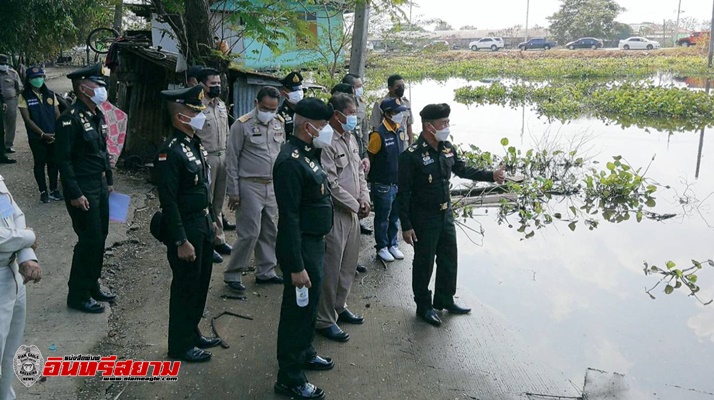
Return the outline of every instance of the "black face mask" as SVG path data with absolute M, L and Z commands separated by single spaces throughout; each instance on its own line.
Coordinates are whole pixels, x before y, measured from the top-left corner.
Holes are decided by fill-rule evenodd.
M 211 98 L 215 98 L 219 96 L 221 92 L 221 87 L 219 86 L 211 86 L 210 88 L 209 86 L 208 96 Z
M 405 90 L 405 88 L 401 87 L 399 89 L 398 87 L 395 91 L 396 96 L 400 98 L 404 96 Z

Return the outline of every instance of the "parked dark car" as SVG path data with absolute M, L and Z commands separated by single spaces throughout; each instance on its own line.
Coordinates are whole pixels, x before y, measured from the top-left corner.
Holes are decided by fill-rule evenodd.
M 568 43 L 564 46 L 570 50 L 579 49 L 584 49 L 586 48 L 595 50 L 603 47 L 603 42 L 602 40 L 590 37 L 582 38 Z
M 554 47 L 557 46 L 557 42 L 553 41 L 549 41 L 543 38 L 536 38 L 526 41 L 528 42 L 523 42 L 518 44 L 518 48 L 521 50 L 538 49 L 549 50 Z

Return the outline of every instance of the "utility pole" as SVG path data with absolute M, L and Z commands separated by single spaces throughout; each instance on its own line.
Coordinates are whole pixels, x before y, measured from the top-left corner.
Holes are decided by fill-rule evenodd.
M 711 25 L 709 35 L 709 45 L 708 64 L 708 68 L 712 68 L 713 59 L 714 51 L 714 35 L 713 37 L 714 31 L 714 5 L 713 3 L 712 18 Z
M 529 21 L 529 6 L 530 0 L 527 0 L 527 10 L 526 14 L 525 33 L 525 41 L 528 41 L 528 37 L 529 35 L 528 31 Z
M 350 73 L 364 78 L 367 53 L 368 30 L 369 20 L 369 2 L 366 0 L 357 2 L 354 19 L 354 24 L 349 69 Z
M 123 0 L 117 0 L 115 7 L 114 14 L 113 23 L 113 27 L 121 36 L 122 32 L 123 12 Z
M 678 40 L 677 36 L 679 32 L 679 23 L 681 11 L 681 6 L 682 0 L 679 0 L 678 5 L 676 21 L 674 30 L 673 35 L 673 47 L 676 46 L 677 38 Z

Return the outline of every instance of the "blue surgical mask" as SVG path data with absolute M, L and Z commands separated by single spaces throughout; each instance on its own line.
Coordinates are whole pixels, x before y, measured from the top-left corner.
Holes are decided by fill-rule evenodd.
M 346 119 L 346 123 L 342 124 L 341 124 L 344 130 L 347 131 L 353 131 L 357 126 L 357 116 L 355 115 L 346 115 L 340 112 Z
M 364 91 L 363 87 L 360 87 L 355 89 L 355 93 L 356 97 L 360 97 L 360 99 L 363 95 Z

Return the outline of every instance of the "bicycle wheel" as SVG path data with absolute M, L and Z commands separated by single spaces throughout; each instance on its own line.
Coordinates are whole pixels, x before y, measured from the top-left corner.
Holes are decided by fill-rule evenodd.
M 96 53 L 103 54 L 107 54 L 111 45 L 116 41 L 120 34 L 115 30 L 111 28 L 101 28 L 97 28 L 91 31 L 87 38 L 87 45 Z

